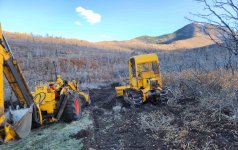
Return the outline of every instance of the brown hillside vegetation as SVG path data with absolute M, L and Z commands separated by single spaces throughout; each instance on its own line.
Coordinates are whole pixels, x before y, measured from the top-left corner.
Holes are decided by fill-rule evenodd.
M 76 146 L 79 149 L 159 149 L 236 149 L 238 141 L 237 127 L 238 115 L 238 75 L 238 60 L 236 56 L 231 56 L 231 67 L 229 62 L 229 54 L 227 50 L 215 45 L 210 45 L 206 35 L 200 34 L 200 32 L 194 32 L 185 36 L 180 33 L 190 33 L 191 25 L 178 32 L 179 36 L 167 35 L 159 38 L 160 42 L 167 42 L 162 44 L 158 43 L 158 39 L 154 40 L 149 39 L 135 39 L 128 41 L 106 42 L 92 43 L 85 41 L 51 37 L 41 37 L 28 34 L 10 33 L 6 33 L 9 43 L 13 50 L 14 55 L 17 59 L 29 85 L 33 90 L 37 83 L 55 79 L 54 64 L 55 62 L 57 72 L 61 74 L 63 78 L 67 79 L 80 81 L 80 86 L 89 91 L 92 102 L 91 106 L 85 109 L 82 119 L 71 124 L 61 123 L 49 125 L 39 129 L 33 130 L 27 138 L 5 145 L 1 145 L 0 149 L 75 149 Z M 170 88 L 172 93 L 167 106 L 163 107 L 153 105 L 149 103 L 143 105 L 141 109 L 137 110 L 132 109 L 122 99 L 115 96 L 114 86 L 119 84 L 124 85 L 127 83 L 128 70 L 127 65 L 128 60 L 131 56 L 148 53 L 157 53 L 159 57 L 162 76 L 164 85 Z M 11 90 L 7 87 L 5 97 L 9 99 Z M 177 39 L 173 41 L 170 37 Z M 231 68 L 232 67 L 234 74 L 232 74 Z M 197 27 L 194 31 L 199 31 Z M 164 44 L 165 48 L 161 48 Z
M 142 49 L 147 50 L 145 49 L 162 50 L 178 50 L 189 49 L 198 48 L 206 46 L 213 45 L 214 43 L 210 38 L 208 34 L 209 32 L 211 36 L 216 34 L 216 33 L 209 24 L 205 24 L 191 23 L 193 24 L 186 25 L 186 26 L 171 34 L 169 34 L 161 36 L 154 37 L 146 36 L 139 37 L 131 40 L 126 41 L 106 42 L 100 42 L 96 44 L 103 46 L 106 45 L 112 45 L 125 48 L 134 49 Z
M 148 44 L 155 44 L 157 45 L 159 49 L 171 50 L 186 49 L 197 48 L 206 46 L 214 44 L 214 42 L 210 39 L 209 35 L 213 36 L 214 38 L 217 33 L 214 28 L 213 25 L 207 24 L 195 23 L 191 23 L 178 30 L 173 33 L 165 35 L 152 37 L 150 36 L 144 36 L 136 38 L 136 40 L 138 40 L 141 42 Z
M 215 32 L 208 30 L 211 25 L 205 25 L 196 23 L 192 23 L 171 34 L 155 37 L 143 36 L 145 37 L 139 37 L 131 40 L 123 41 L 115 41 L 101 42 L 91 43 L 83 40 L 73 39 L 69 39 L 58 37 L 45 37 L 24 33 L 16 33 L 6 32 L 6 35 L 12 40 L 16 39 L 20 39 L 28 41 L 30 40 L 34 41 L 43 42 L 78 45 L 86 47 L 102 49 L 108 50 L 112 50 L 129 51 L 137 49 L 146 50 L 146 49 L 153 50 L 178 50 L 198 48 L 215 44 L 210 38 L 207 33 L 208 32 L 211 34 L 215 34 Z
M 46 80 L 53 80 L 55 75 L 53 62 L 56 62 L 56 70 L 64 77 L 71 79 L 73 78 L 83 83 L 108 82 L 124 79 L 127 75 L 127 62 L 130 56 L 139 54 L 155 52 L 159 54 L 161 68 L 163 72 L 180 72 L 188 69 L 203 70 L 207 71 L 222 68 L 227 68 L 229 55 L 226 50 L 215 46 L 210 46 L 198 48 L 191 48 L 198 44 L 208 44 L 207 37 L 201 32 L 201 26 L 194 24 L 190 24 L 176 32 L 179 36 L 177 37 L 178 41 L 171 41 L 172 43 L 168 44 L 156 44 L 152 42 L 151 44 L 146 44 L 146 42 L 138 39 L 127 41 L 122 41 L 90 43 L 86 41 L 74 39 L 68 39 L 56 37 L 48 37 L 36 36 L 32 34 L 13 33 L 7 32 L 5 33 L 13 50 L 14 54 L 18 60 L 28 80 L 30 86 L 34 87 L 34 83 Z M 232 64 L 233 68 L 237 68 L 237 59 L 232 56 Z M 161 48 L 161 45 L 175 49 L 174 51 L 165 51 L 166 48 Z M 169 39 L 167 35 L 160 37 L 164 42 Z M 183 32 L 186 36 L 180 36 Z M 184 48 L 183 44 L 190 48 L 188 48 Z M 193 34 L 187 34 L 191 32 Z

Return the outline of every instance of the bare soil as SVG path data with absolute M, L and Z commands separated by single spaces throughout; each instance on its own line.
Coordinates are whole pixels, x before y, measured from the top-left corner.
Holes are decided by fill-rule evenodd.
M 188 99 L 178 100 L 176 105 L 160 106 L 156 106 L 150 103 L 147 103 L 137 109 L 131 108 L 128 104 L 124 102 L 123 98 L 117 98 L 115 94 L 114 87 L 112 86 L 99 89 L 90 90 L 90 95 L 92 102 L 91 106 L 85 108 L 82 120 L 73 122 L 69 124 L 65 123 L 57 123 L 45 126 L 41 128 L 32 131 L 30 135 L 26 138 L 6 144 L 0 146 L 0 149 L 104 149 L 127 149 L 131 150 L 136 149 L 147 149 L 151 150 L 158 149 L 237 149 L 238 143 L 238 127 L 235 122 L 222 118 L 218 119 L 214 119 L 215 111 L 202 108 L 201 109 L 199 100 Z M 223 110 L 222 115 L 231 115 L 228 110 Z M 144 117 L 150 124 L 148 127 L 143 121 Z
M 117 98 L 113 86 L 101 89 L 91 90 L 90 94 L 92 101 L 92 106 L 89 108 L 91 117 L 93 121 L 93 127 L 86 131 L 81 132 L 72 135 L 72 138 L 80 139 L 83 138 L 84 145 L 83 148 L 86 149 L 92 148 L 97 149 L 161 149 L 202 149 L 206 148 L 211 149 L 235 149 L 238 145 L 238 138 L 237 125 L 232 121 L 223 119 L 219 120 L 214 120 L 211 116 L 214 112 L 210 110 L 205 110 L 199 107 L 199 100 L 190 99 L 178 100 L 177 105 L 171 106 L 156 106 L 150 103 L 144 104 L 141 108 L 135 109 L 131 108 L 128 104 L 123 101 L 123 98 Z M 146 129 L 142 127 L 143 123 L 141 120 L 141 115 L 148 115 L 159 112 L 159 114 L 167 117 L 169 121 L 167 121 L 167 126 L 162 125 L 155 131 L 149 128 Z

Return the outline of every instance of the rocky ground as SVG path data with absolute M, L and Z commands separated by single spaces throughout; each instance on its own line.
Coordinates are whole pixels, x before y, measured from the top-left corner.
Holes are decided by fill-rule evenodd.
M 16 141 L 6 144 L 0 146 L 0 149 L 131 149 L 129 150 L 138 149 L 217 149 L 236 149 L 238 145 L 238 125 L 233 121 L 227 119 L 226 116 L 230 116 L 229 111 L 223 110 L 219 114 L 215 111 L 201 108 L 198 100 L 191 99 L 179 100 L 175 102 L 169 102 L 168 106 L 156 106 L 148 103 L 137 109 L 132 109 L 128 104 L 124 102 L 122 98 L 117 98 L 113 87 L 104 87 L 106 88 L 91 90 L 90 95 L 92 102 L 91 106 L 86 108 L 82 117 L 81 120 L 73 122 L 69 124 L 63 123 L 56 123 L 33 130 L 27 138 Z

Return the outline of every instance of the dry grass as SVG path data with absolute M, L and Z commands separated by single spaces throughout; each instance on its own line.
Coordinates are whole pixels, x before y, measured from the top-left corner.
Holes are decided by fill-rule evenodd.
M 235 148 L 238 135 L 237 131 L 238 113 L 238 71 L 233 76 L 228 70 L 221 70 L 206 72 L 197 72 L 193 70 L 185 71 L 179 73 L 163 74 L 165 84 L 169 86 L 173 92 L 174 96 L 170 98 L 168 106 L 149 113 L 143 114 L 141 117 L 141 127 L 145 130 L 151 130 L 154 136 L 159 138 L 171 144 L 168 147 L 178 149 L 221 149 L 219 148 L 231 149 Z
M 229 116 L 229 119 L 237 119 L 237 108 L 238 104 L 237 100 L 238 88 L 238 72 L 235 72 L 235 75 L 226 70 L 222 69 L 214 71 L 206 72 L 200 72 L 191 70 L 189 71 L 184 71 L 180 73 L 172 74 L 172 73 L 163 75 L 165 84 L 169 86 L 173 90 L 174 97 L 170 99 L 170 103 L 174 104 L 173 103 L 181 101 L 192 100 L 200 102 L 199 106 L 203 109 L 215 109 L 215 111 L 219 110 L 219 114 L 223 108 L 227 108 L 231 109 L 232 116 Z
M 178 41 L 164 46 L 169 48 L 162 47 L 161 44 L 147 44 L 134 40 L 122 42 L 109 42 L 93 43 L 77 40 L 48 37 L 39 37 L 25 34 L 7 33 L 9 42 L 18 61 L 30 86 L 34 87 L 36 82 L 50 80 L 54 78 L 54 71 L 53 60 L 57 65 L 56 70 L 66 79 L 75 79 L 82 82 L 82 86 L 95 88 L 98 82 L 102 85 L 121 80 L 128 76 L 127 62 L 130 56 L 141 53 L 158 52 L 159 55 L 164 84 L 172 90 L 173 95 L 169 100 L 169 106 L 155 111 L 144 113 L 140 116 L 140 122 L 142 130 L 151 130 L 155 139 L 161 138 L 168 143 L 170 148 L 175 149 L 216 149 L 223 148 L 232 149 L 238 140 L 237 130 L 238 112 L 238 63 L 237 58 L 232 57 L 232 64 L 235 70 L 235 75 L 232 75 L 229 70 L 225 70 L 227 63 L 227 52 L 216 47 L 210 47 L 198 49 L 186 50 L 186 48 L 194 48 L 194 43 L 203 44 L 209 44 L 209 41 L 205 41 L 200 39 L 191 39 Z M 167 52 L 157 50 L 161 49 L 178 49 L 179 46 L 185 51 Z M 10 89 L 5 89 L 9 91 L 5 95 L 9 98 Z

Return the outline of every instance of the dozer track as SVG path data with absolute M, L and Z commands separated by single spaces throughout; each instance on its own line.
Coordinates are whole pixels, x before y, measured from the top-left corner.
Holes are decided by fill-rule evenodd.
M 139 107 L 142 103 L 142 94 L 140 92 L 133 90 L 132 90 L 128 89 L 130 90 L 125 90 L 124 95 L 123 93 L 124 97 L 124 100 L 129 103 L 132 107 Z
M 143 102 L 142 98 L 142 94 L 138 91 L 133 90 L 129 89 L 128 89 L 126 90 L 125 90 L 123 94 L 124 100 L 128 103 L 133 107 L 139 107 Z M 162 106 L 166 106 L 168 102 L 168 93 L 170 93 L 170 90 L 166 88 L 161 92 L 161 93 L 159 98 L 154 97 L 154 99 L 150 99 L 150 101 L 152 104 Z

